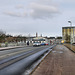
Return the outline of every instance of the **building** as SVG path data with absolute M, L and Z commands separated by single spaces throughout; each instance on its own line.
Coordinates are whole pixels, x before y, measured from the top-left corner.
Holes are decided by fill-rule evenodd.
M 33 38 L 36 38 L 34 37 L 26 37 L 26 44 L 29 40 L 29 44 L 30 42 L 32 45 L 33 41 Z
M 34 39 L 32 40 L 34 44 L 34 42 L 46 43 L 46 38 L 42 37 L 39 36 L 39 37 L 32 38 Z
M 35 42 L 46 43 L 50 45 L 55 44 L 55 37 L 42 37 L 41 36 L 33 38 L 33 42 Z
M 55 37 L 48 37 L 47 40 L 48 40 L 48 44 L 52 45 L 53 44 L 55 43 Z
M 64 42 L 68 43 L 72 42 L 70 43 L 74 43 L 75 41 L 75 27 L 71 26 L 73 27 L 62 27 L 62 40 L 63 38 Z
M 41 36 L 38 36 L 38 33 L 36 31 L 36 36 L 32 37 L 27 37 L 26 42 L 27 44 L 28 40 L 31 45 L 36 42 L 38 42 L 42 44 L 43 43 L 49 44 L 50 45 L 55 44 L 55 40 L 56 42 L 55 37 L 46 37 L 48 36 L 44 37 L 43 37 L 41 33 Z
M 55 39 L 56 44 L 61 44 L 62 42 L 62 38 L 63 37 L 60 36 L 56 37 L 56 41 Z

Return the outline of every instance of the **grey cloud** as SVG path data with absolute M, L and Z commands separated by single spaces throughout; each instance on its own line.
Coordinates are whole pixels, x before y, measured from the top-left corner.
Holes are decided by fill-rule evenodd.
M 31 9 L 30 16 L 34 18 L 49 18 L 53 16 L 55 14 L 59 13 L 59 9 L 58 11 L 57 7 L 50 5 L 41 4 L 35 3 L 31 3 L 30 5 Z
M 2 12 L 5 14 L 10 16 L 21 17 L 26 17 L 27 15 L 27 13 L 26 12 L 22 13 L 18 13 L 9 11 L 5 12 Z
M 20 4 L 21 5 L 17 5 L 16 8 L 19 9 L 23 9 L 24 7 L 24 6 Z
M 16 10 L 19 11 L 19 13 L 16 13 L 16 12 L 10 12 L 10 11 L 4 12 L 4 14 L 6 14 L 6 15 L 15 16 L 15 17 L 29 17 L 30 18 L 31 17 L 31 18 L 40 18 L 40 19 L 51 18 L 60 12 L 59 11 L 58 8 L 52 3 L 52 0 L 38 0 L 37 2 L 32 2 L 32 3 L 30 3 L 28 7 L 25 7 L 24 6 L 20 4 L 20 5 L 18 5 L 16 6 L 17 9 Z M 18 9 L 23 9 L 23 11 L 20 11 Z M 24 12 L 25 10 L 26 12 Z M 51 3 L 52 3 L 52 4 Z M 24 8 L 24 9 L 23 8 Z M 20 12 L 21 12 L 21 13 Z

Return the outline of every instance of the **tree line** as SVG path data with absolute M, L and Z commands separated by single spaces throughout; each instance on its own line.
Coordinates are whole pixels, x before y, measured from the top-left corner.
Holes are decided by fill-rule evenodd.
M 26 37 L 21 35 L 13 36 L 9 34 L 5 34 L 7 33 L 1 30 L 0 31 L 0 43 L 2 43 L 9 42 L 7 43 L 14 42 L 18 42 L 22 41 L 26 42 Z

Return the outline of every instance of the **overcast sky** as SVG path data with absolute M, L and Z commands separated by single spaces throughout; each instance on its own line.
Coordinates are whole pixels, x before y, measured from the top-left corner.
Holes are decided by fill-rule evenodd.
M 30 34 L 31 36 L 35 35 L 35 34 L 37 31 L 40 36 L 41 34 L 44 36 L 62 36 L 62 27 L 67 26 L 71 26 L 68 24 L 68 20 L 71 20 L 73 25 L 75 24 L 75 0 L 0 0 L 0 30 L 1 28 L 4 32 L 5 30 L 7 34 L 17 35 L 21 34 L 24 35 L 28 35 Z

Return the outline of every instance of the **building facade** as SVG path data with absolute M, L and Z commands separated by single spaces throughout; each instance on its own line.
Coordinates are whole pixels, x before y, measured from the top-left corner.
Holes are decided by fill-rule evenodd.
M 42 43 L 46 43 L 46 41 L 47 43 L 46 38 L 40 37 L 36 37 L 32 39 L 33 43 L 38 42 Z
M 62 27 L 62 39 L 65 41 L 63 42 L 70 43 L 70 42 L 73 43 L 75 42 L 75 27 Z

